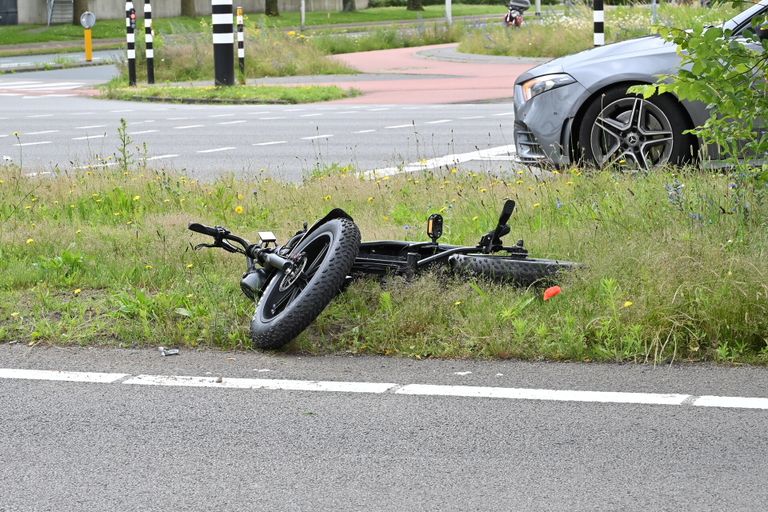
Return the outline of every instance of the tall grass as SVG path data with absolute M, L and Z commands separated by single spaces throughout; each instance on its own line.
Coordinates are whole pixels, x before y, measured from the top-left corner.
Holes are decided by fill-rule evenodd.
M 272 229 L 282 240 L 332 207 L 342 207 L 355 218 L 365 239 L 424 239 L 423 226 L 428 213 L 441 212 L 445 216 L 445 242 L 474 243 L 492 226 L 503 199 L 512 196 L 519 206 L 512 219 L 510 242 L 522 237 L 533 255 L 585 262 L 583 269 L 564 277 L 561 295 L 542 302 L 541 291 L 428 274 L 413 281 L 366 279 L 354 282 L 289 349 L 315 352 L 338 351 L 407 355 L 418 357 L 513 357 L 581 360 L 656 361 L 681 360 L 768 361 L 768 213 L 765 188 L 736 182 L 724 175 L 661 172 L 648 175 L 584 174 L 575 169 L 543 181 L 517 173 L 486 175 L 456 169 L 373 180 L 361 180 L 348 168 L 315 175 L 299 185 L 263 179 L 225 178 L 206 184 L 176 174 L 140 169 L 111 172 L 62 173 L 51 179 L 28 178 L 18 168 L 3 168 L 0 177 L 0 342 L 105 344 L 125 346 L 157 343 L 230 348 L 248 348 L 247 324 L 254 307 L 238 292 L 241 259 L 220 251 L 195 252 L 189 247 L 203 238 L 185 230 L 190 220 L 223 225 L 247 237 L 259 230 Z
M 340 74 L 356 73 L 356 71 L 328 57 L 324 52 L 313 45 L 301 34 L 268 29 L 249 29 L 246 33 L 246 76 L 250 78 L 277 76 Z M 191 33 L 175 37 L 172 44 L 167 44 L 160 37 L 155 40 L 155 76 L 157 82 L 184 82 L 206 80 L 214 80 L 213 49 L 209 28 L 205 28 L 204 33 Z M 139 81 L 146 81 L 146 68 L 142 56 L 144 52 L 138 51 L 140 58 L 137 62 L 137 72 Z M 121 65 L 121 76 L 117 81 L 124 82 L 127 78 L 127 65 L 124 61 Z
M 549 14 L 538 20 L 529 15 L 524 25 L 518 29 L 504 27 L 499 23 L 468 32 L 459 45 L 460 52 L 531 57 L 560 57 L 593 47 L 593 12 L 590 6 L 580 4 L 566 9 L 563 14 Z M 646 5 L 608 7 L 605 14 L 606 44 L 656 33 L 650 9 Z M 720 5 L 712 9 L 695 6 L 678 6 L 665 3 L 658 8 L 658 25 L 685 28 L 703 25 L 721 23 L 740 11 L 728 5 Z

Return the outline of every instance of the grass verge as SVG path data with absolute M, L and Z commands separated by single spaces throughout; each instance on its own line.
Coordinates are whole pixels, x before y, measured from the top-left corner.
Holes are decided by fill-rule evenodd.
M 19 168 L 4 167 L 0 174 L 0 342 L 140 346 L 161 343 L 190 347 L 249 348 L 247 325 L 254 306 L 239 293 L 238 282 L 244 261 L 221 251 L 192 252 L 190 245 L 204 240 L 185 229 L 191 220 L 224 225 L 248 238 L 260 229 L 272 229 L 282 240 L 335 206 L 344 208 L 355 218 L 365 239 L 425 239 L 421 229 L 429 212 L 442 212 L 445 218 L 445 242 L 473 243 L 492 225 L 505 196 L 518 200 L 510 238 L 523 238 L 533 255 L 583 261 L 588 267 L 563 279 L 563 292 L 550 301 L 541 301 L 541 291 L 428 275 L 409 282 L 398 279 L 356 281 L 287 350 L 319 353 L 333 351 L 431 357 L 473 357 L 621 361 L 707 360 L 768 363 L 768 212 L 765 189 L 723 175 L 661 172 L 648 175 L 584 174 L 575 169 L 543 182 L 522 174 L 488 176 L 457 169 L 364 181 L 345 168 L 316 174 L 300 184 L 228 177 L 209 183 L 139 167 L 109 172 L 60 173 L 49 179 L 28 178 Z
M 336 86 L 259 86 L 235 86 L 231 87 L 197 86 L 182 87 L 176 86 L 154 86 L 122 87 L 110 86 L 102 89 L 102 96 L 109 99 L 140 101 L 155 101 L 185 103 L 246 103 L 269 104 L 292 104 L 318 102 L 341 99 L 358 95 L 356 90 L 345 90 Z

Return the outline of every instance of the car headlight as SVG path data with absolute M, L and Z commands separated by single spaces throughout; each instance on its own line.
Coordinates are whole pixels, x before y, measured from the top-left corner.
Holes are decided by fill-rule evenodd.
M 524 102 L 528 101 L 532 98 L 537 95 L 555 88 L 570 84 L 575 82 L 574 78 L 567 74 L 562 73 L 560 74 L 554 74 L 544 75 L 529 80 L 521 84 L 522 93 Z

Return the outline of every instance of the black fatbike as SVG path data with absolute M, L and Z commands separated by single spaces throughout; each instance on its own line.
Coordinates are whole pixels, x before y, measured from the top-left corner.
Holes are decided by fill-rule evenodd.
M 417 242 L 389 240 L 362 242 L 358 228 L 351 217 L 341 209 L 334 209 L 313 225 L 302 229 L 281 246 L 272 232 L 259 232 L 259 243 L 254 244 L 220 226 L 211 227 L 196 223 L 189 224 L 189 230 L 213 237 L 213 243 L 196 245 L 195 249 L 214 247 L 246 256 L 247 268 L 240 282 L 243 293 L 250 299 L 256 301 L 256 309 L 251 321 L 250 332 L 254 347 L 272 349 L 281 348 L 302 332 L 343 289 L 350 280 L 363 275 L 402 275 L 410 277 L 428 269 L 443 268 L 455 273 L 478 276 L 523 287 L 554 282 L 560 272 L 574 268 L 579 264 L 560 260 L 531 258 L 521 239 L 511 246 L 503 246 L 502 237 L 510 233 L 508 222 L 515 208 L 515 201 L 506 200 L 496 227 L 484 235 L 476 246 L 457 246 L 437 243 L 443 231 L 443 217 L 438 214 L 431 215 L 426 223 L 429 241 Z

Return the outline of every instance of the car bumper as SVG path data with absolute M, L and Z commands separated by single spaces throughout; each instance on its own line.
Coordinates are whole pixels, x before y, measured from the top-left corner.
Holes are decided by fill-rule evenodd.
M 521 163 L 543 166 L 565 166 L 571 163 L 570 150 L 570 128 L 577 106 L 588 93 L 580 83 L 573 83 L 539 94 L 524 104 L 520 86 L 515 86 L 514 102 L 515 118 L 514 137 L 518 159 Z

